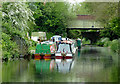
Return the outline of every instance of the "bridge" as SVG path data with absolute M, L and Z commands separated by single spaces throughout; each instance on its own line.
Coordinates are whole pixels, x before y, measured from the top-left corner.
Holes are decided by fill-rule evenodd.
M 77 15 L 77 17 L 71 21 L 69 21 L 69 27 L 65 30 L 67 30 L 67 35 L 69 31 L 70 30 L 96 30 L 96 32 L 94 31 L 93 32 L 89 31 L 81 31 L 81 36 L 90 40 L 92 45 L 94 43 L 100 38 L 100 30 L 104 29 L 104 27 L 99 23 L 101 22 L 96 22 L 95 19 L 95 17 L 90 15 Z
M 67 28 L 67 30 L 101 30 L 105 28 L 103 28 Z

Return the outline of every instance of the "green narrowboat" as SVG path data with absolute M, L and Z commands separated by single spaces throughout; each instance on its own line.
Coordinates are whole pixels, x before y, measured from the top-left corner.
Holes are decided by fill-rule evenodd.
M 46 59 L 47 60 L 48 58 L 48 60 L 52 57 L 50 56 L 54 56 L 56 49 L 56 43 L 51 41 L 47 41 L 39 43 L 38 43 L 36 47 L 35 54 L 33 56 L 35 60 Z

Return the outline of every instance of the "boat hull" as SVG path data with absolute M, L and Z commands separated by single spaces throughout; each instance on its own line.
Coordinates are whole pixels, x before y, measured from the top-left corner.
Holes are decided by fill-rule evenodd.
M 53 54 L 33 54 L 33 56 L 32 56 L 34 60 L 38 60 L 43 59 L 48 60 L 53 59 L 51 58 L 55 55 Z

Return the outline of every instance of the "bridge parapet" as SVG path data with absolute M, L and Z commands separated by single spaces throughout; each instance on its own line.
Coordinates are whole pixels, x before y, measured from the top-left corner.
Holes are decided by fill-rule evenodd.
M 102 26 L 100 22 L 95 20 L 96 18 L 94 16 L 90 15 L 76 15 L 77 17 L 72 20 L 71 19 L 68 23 L 69 28 L 74 28 L 72 27 L 77 28 L 103 28 L 103 24 Z
M 70 27 L 72 28 L 69 27 L 66 29 L 71 30 L 101 30 L 105 28 L 80 28 Z

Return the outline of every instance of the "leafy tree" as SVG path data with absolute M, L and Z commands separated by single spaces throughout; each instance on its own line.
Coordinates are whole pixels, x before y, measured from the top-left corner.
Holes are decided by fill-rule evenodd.
M 87 2 L 86 4 L 86 2 L 83 4 L 81 5 L 86 8 L 89 14 L 92 15 L 96 17 L 96 21 L 102 22 L 101 23 L 105 28 L 105 29 L 101 31 L 101 36 L 104 37 L 109 37 L 111 41 L 112 40 L 115 39 L 120 38 L 120 32 L 119 34 L 120 28 L 118 25 L 120 23 L 120 19 L 118 17 L 118 2 L 94 2 L 90 3 L 92 2 Z
M 120 34 L 119 30 L 120 32 L 120 27 L 118 26 L 120 22 L 120 19 L 119 18 L 115 18 L 112 20 L 107 24 L 105 29 L 101 31 L 101 36 L 105 37 L 109 37 L 110 39 L 111 40 L 120 38 Z
M 34 18 L 31 16 L 33 16 L 33 12 L 29 9 L 27 4 L 20 2 L 14 2 L 6 3 L 8 2 L 4 3 L 3 2 L 2 9 L 3 16 L 2 19 L 2 26 L 3 32 L 7 33 L 8 34 L 15 35 L 13 34 L 17 35 L 16 34 L 21 36 L 22 37 L 26 36 L 26 32 L 31 28 L 28 27 L 28 23 L 31 22 L 33 22 Z
M 18 46 L 15 42 L 11 41 L 11 37 L 5 33 L 2 33 L 2 49 L 3 53 L 2 51 L 3 56 L 3 60 L 5 58 L 18 57 L 19 53 L 18 48 Z
M 52 32 L 54 34 L 63 34 L 65 35 L 67 24 L 68 20 L 69 20 L 71 19 L 73 15 L 71 14 L 70 14 L 69 10 L 69 6 L 66 2 L 66 4 L 62 2 L 56 3 L 50 3 L 50 2 L 45 4 L 45 6 L 43 3 L 39 2 L 35 3 L 34 3 L 36 7 L 35 6 L 36 10 L 34 10 L 35 13 L 34 14 L 35 22 L 37 26 L 35 27 L 34 31 L 39 31 Z
M 96 17 L 96 21 L 100 21 L 103 25 L 108 23 L 109 20 L 110 22 L 113 18 L 118 17 L 118 2 L 94 2 L 90 3 L 92 2 L 86 2 L 88 3 L 84 2 L 85 3 L 81 5 L 86 8 L 89 14 L 94 15 Z
M 33 12 L 28 8 L 28 4 L 21 2 L 4 2 L 2 5 L 2 44 L 3 54 L 3 58 L 5 57 L 9 58 L 13 56 L 16 56 L 17 57 L 19 53 L 19 48 L 16 43 L 16 42 L 13 41 L 15 35 L 16 36 L 17 36 L 24 39 L 25 41 L 26 39 L 26 43 L 27 45 L 28 41 L 26 37 L 27 32 L 30 31 L 31 31 L 31 29 L 34 24 Z
M 81 38 L 82 40 L 81 31 L 79 30 L 69 30 L 68 35 L 69 38 L 78 39 L 76 38 Z

